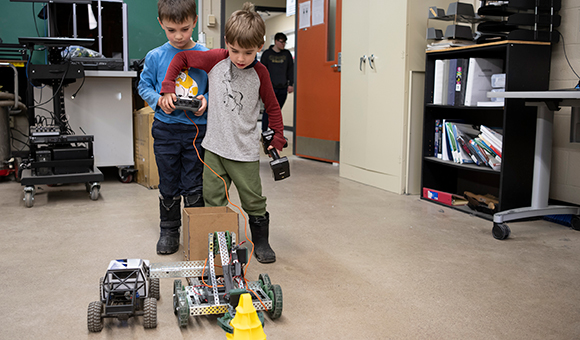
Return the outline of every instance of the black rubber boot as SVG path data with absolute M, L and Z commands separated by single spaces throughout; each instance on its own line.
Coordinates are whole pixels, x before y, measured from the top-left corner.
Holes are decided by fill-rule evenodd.
M 269 244 L 269 214 L 270 213 L 266 212 L 265 216 L 249 216 L 249 222 L 252 236 L 252 240 L 254 244 L 254 254 L 257 260 L 261 263 L 272 263 L 276 261 L 276 254 L 272 249 Z
M 202 194 L 198 193 L 194 193 L 190 195 L 184 195 L 184 207 L 204 207 L 204 200 Z
M 160 237 L 158 241 L 156 249 L 158 254 L 165 255 L 172 254 L 178 251 L 180 242 L 181 211 L 180 213 L 181 203 L 181 196 L 171 198 L 159 198 L 160 202 Z

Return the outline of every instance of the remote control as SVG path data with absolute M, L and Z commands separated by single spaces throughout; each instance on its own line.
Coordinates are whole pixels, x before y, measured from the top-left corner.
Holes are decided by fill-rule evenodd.
M 195 98 L 189 99 L 178 98 L 174 103 L 175 109 L 180 109 L 186 111 L 197 112 L 201 106 L 203 104 L 202 103 L 199 99 Z

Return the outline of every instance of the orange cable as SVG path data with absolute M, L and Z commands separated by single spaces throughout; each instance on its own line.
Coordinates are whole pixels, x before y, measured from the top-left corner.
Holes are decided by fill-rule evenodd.
M 226 197 L 229 203 L 238 209 L 238 210 L 244 219 L 244 231 L 246 239 L 252 244 L 252 250 L 248 259 L 248 261 L 245 267 L 244 274 L 244 278 L 245 278 L 254 250 L 254 243 L 248 238 L 247 231 L 247 219 L 243 213 L 241 208 L 233 203 L 231 201 L 229 197 L 227 184 L 223 178 L 213 170 L 210 166 L 206 164 L 200 156 L 199 152 L 195 144 L 197 137 L 199 133 L 199 129 L 196 123 L 188 116 L 187 111 L 184 110 L 186 117 L 193 123 L 196 128 L 196 134 L 193 141 L 193 145 L 199 160 L 211 171 L 219 178 L 221 179 L 224 184 L 225 191 Z

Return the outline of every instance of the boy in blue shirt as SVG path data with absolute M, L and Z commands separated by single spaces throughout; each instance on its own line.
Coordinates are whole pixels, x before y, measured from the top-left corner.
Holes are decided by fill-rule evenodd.
M 236 186 L 241 203 L 241 208 L 248 214 L 255 257 L 260 263 L 271 263 L 276 261 L 276 255 L 269 243 L 270 214 L 266 209 L 266 197 L 262 195 L 262 189 L 260 175 L 260 132 L 257 124 L 261 99 L 269 115 L 269 127 L 275 132 L 269 148 L 281 150 L 286 142 L 283 133 L 283 121 L 280 108 L 275 95 L 268 71 L 265 66 L 256 60 L 256 55 L 264 44 L 265 26 L 264 22 L 251 3 L 244 3 L 242 9 L 233 13 L 225 24 L 225 40 L 227 49 L 214 49 L 208 52 L 186 51 L 175 56 L 169 67 L 161 91 L 164 97 L 159 101 L 165 105 L 172 105 L 176 97 L 176 83 L 180 81 L 179 74 L 183 67 L 197 67 L 207 72 L 211 90 L 209 96 L 212 107 L 211 114 L 208 118 L 207 134 L 203 144 L 206 151 L 204 160 L 207 166 L 204 172 L 204 202 L 209 206 L 226 206 L 228 202 L 228 193 L 231 183 Z
M 160 235 L 157 247 L 157 254 L 171 254 L 178 251 L 180 240 L 181 212 L 181 196 L 184 196 L 184 207 L 199 207 L 204 206 L 202 182 L 203 166 L 193 146 L 193 141 L 197 131 L 196 145 L 202 159 L 204 154 L 201 144 L 206 132 L 207 116 L 206 111 L 208 86 L 207 72 L 191 68 L 180 71 L 180 80 L 176 86 L 176 93 L 186 98 L 196 97 L 203 102 L 197 113 L 186 113 L 182 110 L 174 110 L 172 106 L 160 102 L 160 92 L 162 83 L 169 65 L 175 54 L 184 50 L 207 51 L 205 47 L 195 43 L 191 38 L 193 30 L 197 22 L 197 10 L 195 0 L 158 0 L 158 20 L 168 39 L 167 43 L 150 51 L 146 56 L 144 66 L 138 88 L 140 95 L 155 112 L 152 133 L 154 140 L 154 152 L 159 174 Z M 198 132 L 193 122 L 198 125 Z

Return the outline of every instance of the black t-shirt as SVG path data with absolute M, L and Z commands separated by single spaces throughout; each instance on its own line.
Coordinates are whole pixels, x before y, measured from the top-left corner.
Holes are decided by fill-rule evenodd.
M 273 45 L 263 53 L 260 60 L 267 68 L 270 74 L 271 81 L 274 88 L 283 88 L 289 86 L 293 86 L 294 71 L 293 58 L 290 52 L 284 49 L 279 52 L 274 52 Z

